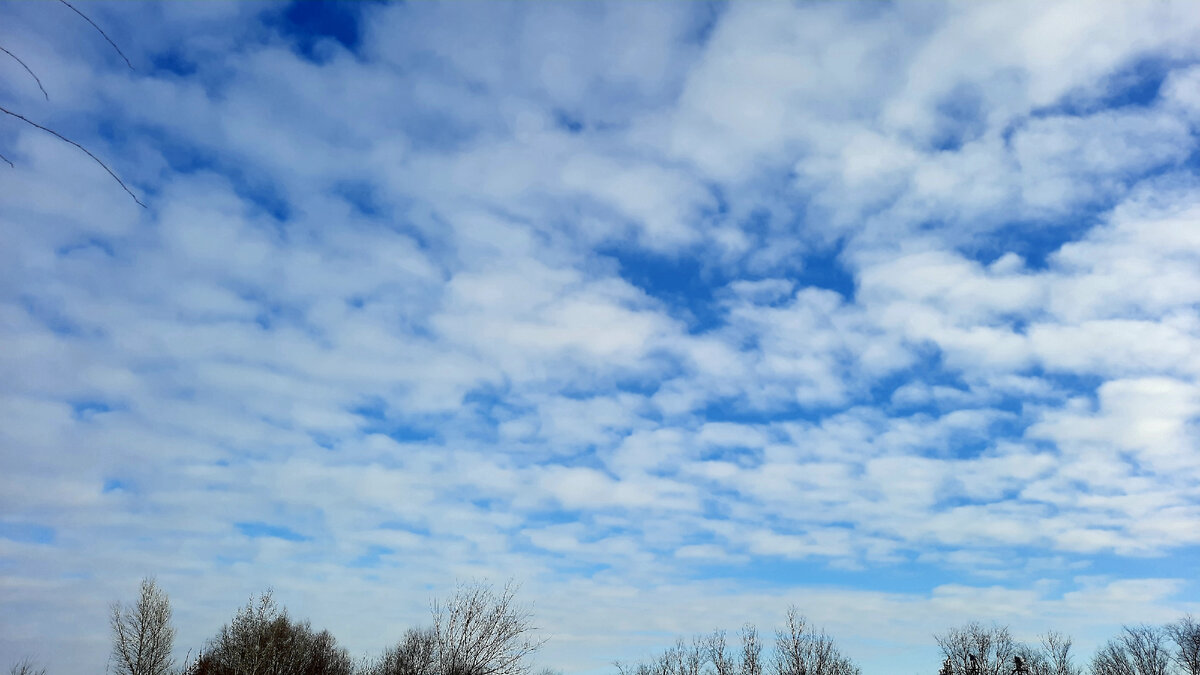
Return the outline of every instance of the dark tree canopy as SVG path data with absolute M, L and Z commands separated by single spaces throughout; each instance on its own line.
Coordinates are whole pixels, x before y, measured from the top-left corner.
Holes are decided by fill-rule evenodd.
M 277 605 L 268 591 L 239 610 L 229 625 L 222 627 L 218 635 L 211 640 L 201 656 L 188 670 L 188 675 L 352 675 L 354 667 L 348 652 L 338 646 L 333 636 L 327 631 L 314 631 L 308 621 L 297 621 L 290 618 L 285 610 Z

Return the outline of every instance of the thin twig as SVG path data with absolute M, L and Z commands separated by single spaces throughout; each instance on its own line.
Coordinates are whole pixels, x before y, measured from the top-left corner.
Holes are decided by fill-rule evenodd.
M 2 160 L 7 163 L 10 167 L 11 168 L 15 168 L 15 166 L 8 158 L 1 154 L 0 155 L 0 160 Z
M 36 82 L 46 99 L 49 100 L 48 94 L 44 88 L 40 80 L 25 62 L 4 47 L 0 46 L 0 50 L 7 54 L 21 65 L 24 67 L 24 68 Z
M 93 26 L 109 43 L 125 61 L 130 69 L 134 69 L 130 61 L 111 38 L 90 18 L 79 10 L 66 0 L 59 0 L 63 4 L 67 6 Z
M 83 146 L 51 129 L 43 126 L 5 108 L 0 105 L 0 112 L 4 113 L 17 118 L 34 127 L 44 131 L 78 148 L 90 157 L 109 173 L 109 174 L 134 200 L 139 205 L 146 209 L 146 206 L 106 164 Z

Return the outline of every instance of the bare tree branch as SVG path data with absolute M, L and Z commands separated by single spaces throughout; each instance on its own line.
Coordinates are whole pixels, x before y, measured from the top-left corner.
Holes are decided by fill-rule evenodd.
M 27 64 L 13 53 L 0 45 L 0 50 L 7 54 L 24 68 L 35 81 L 46 99 L 49 100 L 48 94 L 37 76 Z
M 129 68 L 133 70 L 134 68 L 129 60 L 116 44 L 94 21 L 85 14 L 79 10 L 66 0 L 59 0 L 61 2 L 83 18 L 97 30 L 109 43 L 124 60 Z
M 15 168 L 14 164 L 6 157 L 2 154 L 0 154 L 0 160 L 2 160 L 7 163 L 10 167 L 11 168 Z
M 762 664 L 761 660 L 762 646 L 757 629 L 753 624 L 747 623 L 742 628 L 740 632 L 742 643 L 741 675 L 762 675 Z
M 1041 652 L 1046 664 L 1049 675 L 1082 675 L 1082 670 L 1074 665 L 1071 650 L 1073 642 L 1070 637 L 1053 631 L 1049 631 L 1041 636 Z
M 994 624 L 987 626 L 977 622 L 971 622 L 963 626 L 950 629 L 942 633 L 933 635 L 944 658 L 949 659 L 956 672 L 975 672 L 979 675 L 1010 675 L 1009 665 L 1018 653 L 1017 644 L 1006 626 Z
M 500 592 L 483 583 L 462 584 L 447 604 L 434 603 L 432 609 L 434 624 L 433 628 L 437 651 L 437 672 L 441 675 L 523 675 L 529 671 L 528 658 L 541 647 L 545 640 L 534 637 L 530 611 L 515 602 L 516 585 L 510 581 Z
M 83 146 L 51 129 L 34 122 L 19 114 L 0 106 L 0 112 L 4 113 L 17 118 L 34 127 L 46 132 L 79 149 L 89 156 L 103 168 L 134 200 L 140 206 L 147 207 L 106 164 Z
M 1176 645 L 1177 649 L 1173 657 L 1180 669 L 1188 675 L 1200 675 L 1200 623 L 1192 615 L 1188 615 L 1165 628 Z
M 38 666 L 29 658 L 25 658 L 12 666 L 9 671 L 10 675 L 46 675 L 46 669 Z
M 112 654 L 118 675 L 167 675 L 171 672 L 173 660 L 171 655 L 175 632 L 171 625 L 171 610 L 167 596 L 151 578 L 142 580 L 138 601 L 128 608 L 115 603 L 111 609 L 111 625 L 114 641 Z

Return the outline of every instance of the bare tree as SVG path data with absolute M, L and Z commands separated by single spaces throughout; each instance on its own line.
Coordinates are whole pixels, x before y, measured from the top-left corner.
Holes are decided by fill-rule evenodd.
M 428 628 L 422 629 L 413 628 L 408 630 L 398 643 L 385 651 L 377 662 L 363 670 L 364 675 L 432 675 L 436 660 L 436 638 L 433 630 Z
M 132 606 L 123 606 L 119 603 L 114 603 L 111 609 L 110 623 L 113 634 L 112 662 L 118 675 L 165 675 L 169 673 L 173 664 L 172 654 L 175 632 L 171 624 L 171 610 L 167 596 L 151 578 L 142 579 L 138 601 Z
M 334 638 L 328 631 L 315 632 L 307 621 L 293 621 L 284 609 L 279 607 L 269 590 L 237 612 L 231 623 L 223 627 L 191 669 L 188 675 L 352 675 L 353 663 L 346 650 L 338 647 Z
M 943 656 L 949 660 L 955 672 L 970 672 L 973 666 L 978 670 L 977 675 L 1010 675 L 1014 656 L 1019 656 L 1017 647 L 1007 627 L 994 624 L 988 627 L 977 622 L 971 622 L 963 626 L 950 629 L 934 636 Z
M 654 668 L 644 663 L 628 664 L 618 660 L 613 662 L 614 667 L 616 667 L 619 675 L 654 675 Z
M 1092 659 L 1090 671 L 1092 675 L 1138 675 L 1136 668 L 1118 640 L 1110 640 L 1098 650 Z
M 804 618 L 793 607 L 788 610 L 786 628 L 776 631 L 775 649 L 765 658 L 763 645 L 756 627 L 748 622 L 740 631 L 740 650 L 729 648 L 725 630 L 716 630 L 708 635 L 694 637 L 690 645 L 681 639 L 648 664 L 644 663 L 632 666 L 616 663 L 620 675 L 763 675 L 764 663 L 770 663 L 770 675 L 861 675 L 859 667 L 840 653 L 832 639 L 826 633 L 810 631 Z
M 1166 626 L 1166 630 L 1176 646 L 1176 650 L 1173 656 L 1174 661 L 1181 670 L 1188 675 L 1200 675 L 1200 622 L 1188 614 L 1176 622 Z
M 27 657 L 12 665 L 10 669 L 10 675 L 46 675 L 46 669 L 35 665 L 31 659 Z
M 1166 631 L 1159 627 L 1142 624 L 1134 626 L 1124 626 L 1121 635 L 1107 642 L 1092 659 L 1091 669 L 1093 675 L 1168 675 L 1171 659 Z
M 726 631 L 717 629 L 704 640 L 708 658 L 716 670 L 716 675 L 736 675 L 736 662 L 728 650 L 726 642 Z
M 432 606 L 438 671 L 439 675 L 522 675 L 530 669 L 528 659 L 546 640 L 534 637 L 530 611 L 515 602 L 516 585 L 510 581 L 499 593 L 483 582 L 459 585 L 454 596 L 444 605 L 436 602 Z
M 841 654 L 831 638 L 823 632 L 815 633 L 810 629 L 804 617 L 799 614 L 794 606 L 788 609 L 785 629 L 777 630 L 775 658 L 774 662 L 776 675 L 859 675 L 862 671 L 852 661 Z
M 684 661 L 684 669 L 685 675 L 701 675 L 707 660 L 705 643 L 702 637 L 698 636 L 694 636 L 690 647 L 686 651 Z
M 752 624 L 746 623 L 740 633 L 742 644 L 742 654 L 740 675 L 762 675 L 762 665 L 761 661 L 762 645 L 756 627 Z
M 1071 652 L 1072 639 L 1068 636 L 1053 631 L 1049 631 L 1040 637 L 1041 655 L 1045 662 L 1045 675 L 1082 675 L 1082 669 L 1074 664 Z M 1035 675 L 1042 675 L 1035 670 Z

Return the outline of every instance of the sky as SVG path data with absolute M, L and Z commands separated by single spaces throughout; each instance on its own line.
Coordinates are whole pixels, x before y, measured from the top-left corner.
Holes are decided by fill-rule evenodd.
M 414 2 L 406 4 L 78 3 L 130 60 L 60 2 L 0 2 L 0 43 L 37 73 L 47 97 L 19 63 L 0 53 L 0 104 L 81 143 L 113 168 L 146 209 L 80 151 L 8 115 L 1 120 L 0 234 L 0 666 L 29 655 L 57 675 L 97 673 L 109 656 L 108 605 L 134 599 L 140 578 L 152 575 L 172 599 L 179 657 L 202 646 L 251 595 L 270 588 L 291 613 L 330 630 L 355 656 L 377 654 L 467 580 L 516 581 L 546 642 L 536 666 L 599 675 L 693 634 L 753 622 L 768 634 L 793 604 L 870 673 L 932 673 L 941 662 L 931 635 L 972 619 L 1005 624 L 1023 641 L 1051 628 L 1072 635 L 1081 662 L 1125 623 L 1168 622 L 1200 608 L 1200 18 L 1193 3 Z

